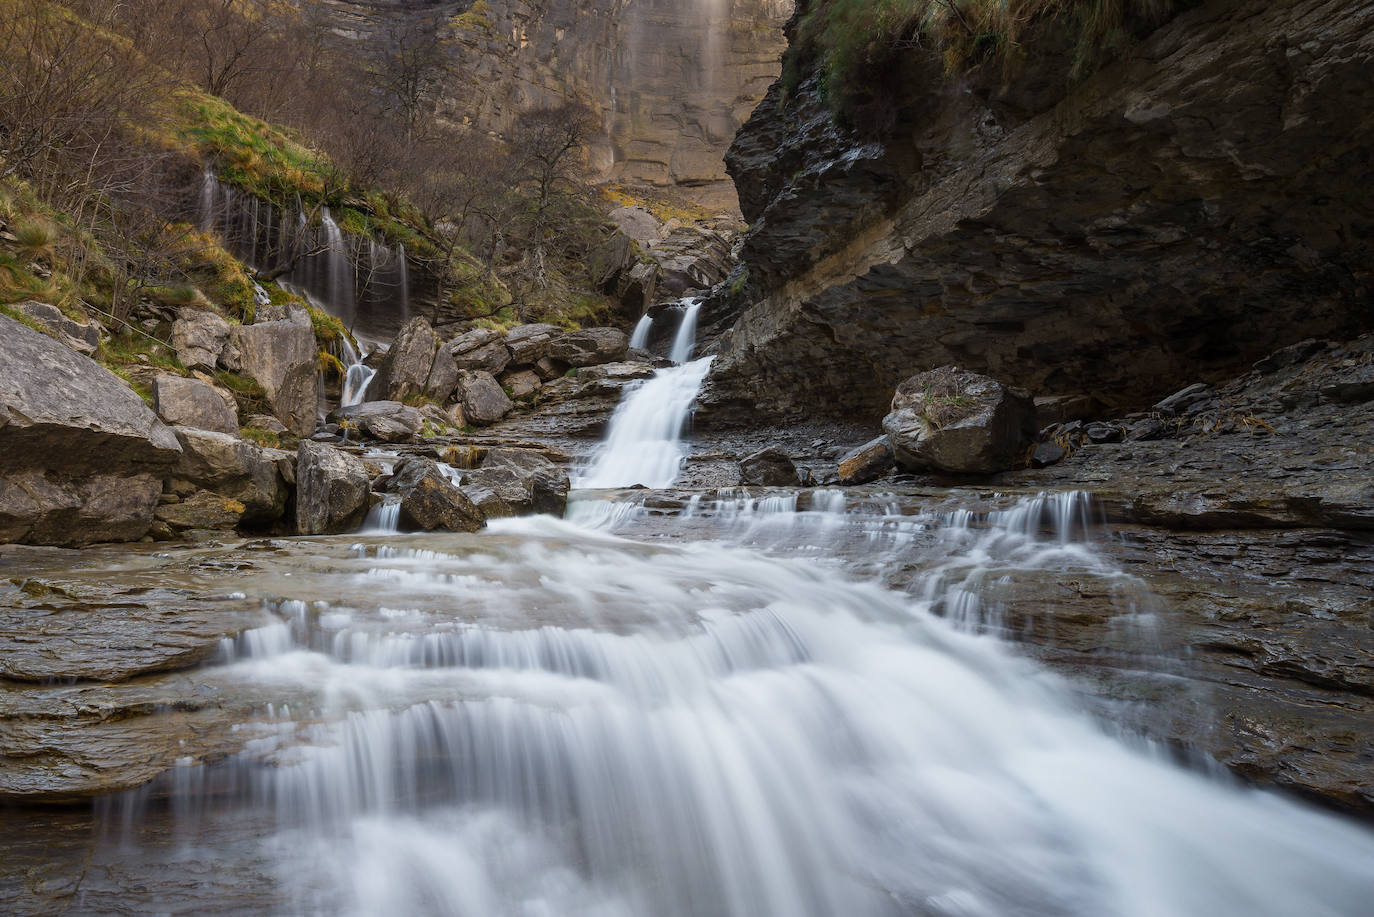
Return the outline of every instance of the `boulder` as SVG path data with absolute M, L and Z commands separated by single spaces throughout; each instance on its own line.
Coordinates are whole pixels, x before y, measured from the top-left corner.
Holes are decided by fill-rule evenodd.
M 373 394 L 386 400 L 399 401 L 426 391 L 434 364 L 439 341 L 429 322 L 421 316 L 410 320 L 397 334 L 370 389 Z
M 575 367 L 598 365 L 623 360 L 628 350 L 628 338 L 622 331 L 612 328 L 589 328 L 562 335 L 550 344 L 549 357 Z
M 566 509 L 570 482 L 566 473 L 542 455 L 526 449 L 491 449 L 478 469 L 464 473 L 461 479 L 461 488 L 491 517 L 532 513 L 562 516 Z
M 238 351 L 243 373 L 258 382 L 263 388 L 273 413 L 293 435 L 304 437 L 314 433 L 319 396 L 319 375 L 317 365 L 317 345 L 312 327 L 289 321 L 276 321 L 233 327 L 232 340 Z
M 538 323 L 516 326 L 507 333 L 505 343 L 510 353 L 512 363 L 516 365 L 532 365 L 542 358 L 549 355 L 550 346 L 554 339 L 563 334 L 562 328 L 549 324 Z
M 513 409 L 513 404 L 491 373 L 480 371 L 460 371 L 455 396 L 461 405 L 467 423 L 477 425 L 487 425 L 497 422 Z
M 361 459 L 328 445 L 307 441 L 300 442 L 297 462 L 296 525 L 298 532 L 303 535 L 351 533 L 356 530 L 365 517 L 368 506 L 369 476 Z
M 1023 462 L 1037 432 L 1034 400 L 1022 390 L 1010 388 L 993 379 L 952 366 L 946 366 L 908 378 L 898 387 L 892 402 L 892 410 L 882 421 L 897 463 L 906 470 L 977 474 L 987 474 L 1008 470 Z
M 160 505 L 155 512 L 157 520 L 166 524 L 175 530 L 198 529 L 234 529 L 242 520 L 245 510 L 244 504 L 234 499 L 206 491 L 199 491 L 187 499 L 173 504 Z
M 458 366 L 452 349 L 455 342 L 452 341 L 439 347 L 433 361 L 425 387 L 425 394 L 442 404 L 448 401 L 452 395 L 457 382 Z M 505 354 L 504 348 L 500 348 L 503 355 Z
M 660 241 L 663 224 L 651 212 L 639 207 L 627 206 L 612 210 L 607 216 L 625 237 L 645 246 Z
M 500 342 L 502 337 L 499 333 L 488 329 L 473 329 L 452 339 L 446 345 L 455 356 L 460 356 L 494 342 Z
M 161 419 L 169 425 L 183 425 L 227 434 L 236 435 L 239 429 L 237 407 L 231 396 L 227 398 L 215 387 L 202 381 L 169 374 L 160 374 L 153 381 L 154 407 Z
M 616 294 L 622 306 L 623 310 L 631 314 L 642 314 L 655 304 L 657 298 L 660 273 L 657 263 L 650 261 L 641 261 L 628 271 L 623 273 Z
M 329 414 L 329 420 L 351 422 L 366 437 L 390 443 L 411 442 L 423 428 L 424 418 L 419 410 L 396 401 L 373 401 L 357 405 L 339 408 Z
M 503 371 L 511 362 L 511 353 L 503 342 L 496 340 L 454 356 L 454 363 L 457 370 L 462 371 L 486 372 L 495 375 Z
M 739 461 L 739 467 L 742 483 L 761 486 L 797 486 L 800 480 L 797 469 L 791 459 L 781 447 L 773 445 L 750 455 Z
M 279 458 L 290 454 L 263 448 L 231 435 L 183 426 L 174 431 L 183 452 L 171 474 L 174 480 L 186 482 L 197 488 L 241 503 L 240 514 L 245 522 L 268 522 L 281 518 L 285 510 L 289 487 L 282 473 Z
M 148 532 L 161 490 L 161 477 L 181 455 L 175 436 L 136 393 L 106 369 L 46 335 L 0 315 L 0 542 L 63 545 L 136 540 Z
M 231 340 L 231 326 L 224 318 L 212 311 L 200 308 L 184 308 L 172 327 L 172 346 L 180 362 L 189 369 L 203 369 L 212 371 L 221 363 L 221 358 Z
M 837 474 L 839 483 L 845 485 L 857 485 L 869 483 L 880 478 L 894 467 L 894 456 L 890 445 L 886 436 L 882 436 L 854 449 L 842 456 L 839 462 Z
M 435 461 L 410 456 L 397 466 L 387 485 L 388 491 L 401 497 L 401 525 L 402 529 L 432 531 L 438 529 L 463 532 L 476 531 L 484 526 L 486 518 L 482 511 L 470 498 L 451 482 Z
M 289 433 L 286 427 L 274 416 L 265 414 L 252 414 L 247 419 L 247 427 L 280 436 Z
M 255 311 L 255 320 L 260 323 L 265 322 L 284 321 L 300 325 L 311 325 L 312 323 L 309 313 L 305 307 L 298 302 L 289 302 L 273 304 L 269 303 L 261 306 Z
M 542 382 L 547 382 L 564 376 L 570 367 L 550 357 L 543 357 L 533 365 L 533 370 Z
M 94 354 L 100 345 L 102 327 L 97 321 L 90 319 L 79 321 L 68 316 L 57 307 L 49 304 L 33 301 L 15 303 L 12 308 L 22 313 L 35 322 L 42 325 L 54 334 L 61 343 L 80 353 L 87 355 Z
M 529 399 L 538 392 L 542 384 L 541 377 L 535 372 L 528 369 L 504 374 L 499 381 L 503 389 L 509 392 L 509 397 L 518 401 Z

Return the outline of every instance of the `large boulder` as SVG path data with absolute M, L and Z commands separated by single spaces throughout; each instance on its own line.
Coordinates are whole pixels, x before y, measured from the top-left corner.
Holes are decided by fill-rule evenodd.
M 738 463 L 742 483 L 761 486 L 797 486 L 800 479 L 794 463 L 781 447 L 774 445 L 747 456 Z
M 460 371 L 456 391 L 456 398 L 461 405 L 466 422 L 476 425 L 489 425 L 498 421 L 513 409 L 513 404 L 492 374 L 481 371 Z
M 508 392 L 510 398 L 517 401 L 528 400 L 538 393 L 542 385 L 542 381 L 538 373 L 532 370 L 522 370 L 504 374 L 499 381 L 504 391 Z
M 82 354 L 91 355 L 98 349 L 101 338 L 101 327 L 99 323 L 91 319 L 80 321 L 70 317 L 57 307 L 49 304 L 33 301 L 28 301 L 15 304 L 11 307 L 52 332 L 60 342 Z
M 277 450 L 269 450 L 227 434 L 182 426 L 174 430 L 183 453 L 171 474 L 174 481 L 184 481 L 195 488 L 242 503 L 240 514 L 245 522 L 267 522 L 279 519 L 285 511 L 289 489 L 282 473 L 281 458 L 291 454 Z
M 570 482 L 566 473 L 545 457 L 531 450 L 502 448 L 490 450 L 478 469 L 463 473 L 460 487 L 491 517 L 534 513 L 562 516 L 566 509 Z
M 310 441 L 301 441 L 298 452 L 296 506 L 296 526 L 299 533 L 305 535 L 350 533 L 356 530 L 366 516 L 370 481 L 367 469 L 360 458 L 327 445 Z
M 207 491 L 199 491 L 184 500 L 159 506 L 155 513 L 157 520 L 174 530 L 201 529 L 216 529 L 227 530 L 236 528 L 243 519 L 245 508 L 244 504 L 234 499 Z
M 422 429 L 425 420 L 420 410 L 394 401 L 375 401 L 347 407 L 342 407 L 330 413 L 330 419 L 336 421 L 348 421 L 354 424 L 364 436 L 390 443 L 410 442 Z
M 169 425 L 183 425 L 228 434 L 237 434 L 239 428 L 236 404 L 231 396 L 227 397 L 214 387 L 202 381 L 169 374 L 160 374 L 154 378 L 152 387 L 155 409 L 161 419 Z
M 214 371 L 231 340 L 231 326 L 224 318 L 212 311 L 200 308 L 187 308 L 182 310 L 172 327 L 172 346 L 180 362 L 189 369 L 200 369 Z
M 435 462 L 417 457 L 409 457 L 397 466 L 387 486 L 389 492 L 401 497 L 400 524 L 403 529 L 431 531 L 438 529 L 463 532 L 477 531 L 485 525 L 486 515 L 467 495 L 452 483 Z
M 376 396 L 387 400 L 398 401 L 426 392 L 439 344 L 438 336 L 424 317 L 416 317 L 407 322 L 397 334 L 369 391 Z
M 314 433 L 319 395 L 318 350 L 312 327 L 287 320 L 233 327 L 233 341 L 239 352 L 241 371 L 262 386 L 274 414 L 292 434 L 302 438 Z
M 563 335 L 550 343 L 549 356 L 574 367 L 598 365 L 623 360 L 628 350 L 628 338 L 622 331 L 612 328 L 589 328 Z
M 511 362 L 511 353 L 500 339 L 455 355 L 454 362 L 456 370 L 481 371 L 496 375 L 503 371 Z
M 997 380 L 951 366 L 946 366 L 908 378 L 896 389 L 891 411 L 882 422 L 896 461 L 905 470 L 976 474 L 988 474 L 1011 469 L 1024 461 L 1037 432 L 1034 400 L 1024 391 L 1005 386 Z
M 140 397 L 106 369 L 46 335 L 0 315 L 0 542 L 64 545 L 135 540 L 148 533 L 161 490 L 161 477 L 181 456 L 177 439 Z

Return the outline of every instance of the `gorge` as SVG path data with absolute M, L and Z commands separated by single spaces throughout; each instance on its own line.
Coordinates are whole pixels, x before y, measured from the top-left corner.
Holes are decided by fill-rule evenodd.
M 817 0 L 486 0 L 445 3 L 344 0 L 314 4 L 345 49 L 374 48 L 437 22 L 447 65 L 432 115 L 523 159 L 520 115 L 585 105 L 598 128 L 577 136 L 580 170 L 512 177 L 511 211 L 557 213 L 550 233 L 519 236 L 489 200 L 469 225 L 318 163 L 264 126 L 251 126 L 249 153 L 222 146 L 177 166 L 176 215 L 220 272 L 176 288 L 149 283 L 125 319 L 98 310 L 98 287 L 64 279 L 64 241 L 32 242 L 24 187 L 0 213 L 0 282 L 25 270 L 36 280 L 0 314 L 0 910 L 8 914 L 417 915 L 1092 917 L 1363 915 L 1374 898 L 1374 207 L 1374 4 L 1356 0 L 1094 4 Z M 583 277 L 539 260 L 593 224 Z M 1123 11 L 1093 58 L 1080 42 L 1102 9 Z M 503 239 L 501 257 L 461 245 Z

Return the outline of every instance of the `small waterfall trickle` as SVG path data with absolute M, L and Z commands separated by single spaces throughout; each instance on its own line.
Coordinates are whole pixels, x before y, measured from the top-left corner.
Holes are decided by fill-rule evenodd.
M 333 219 L 329 207 L 322 208 L 321 223 L 325 233 L 327 248 L 325 255 L 328 275 L 328 301 L 338 316 L 351 320 L 356 300 L 353 284 L 353 274 L 347 246 L 341 229 Z
M 695 343 L 696 317 L 700 307 L 700 300 L 688 300 L 672 349 L 672 357 L 679 365 L 657 371 L 651 379 L 627 391 L 610 421 L 607 438 L 574 484 L 580 488 L 603 488 L 642 485 L 653 488 L 670 487 L 676 482 L 686 455 L 682 434 L 694 402 L 712 362 L 711 356 L 687 363 Z
M 219 183 L 212 172 L 207 169 L 203 175 L 197 210 L 197 225 L 200 231 L 208 233 L 214 230 L 216 221 L 217 199 L 217 193 L 219 189 Z
M 685 300 L 685 307 L 682 320 L 672 346 L 669 356 L 673 362 L 681 364 L 688 362 L 695 347 L 698 315 L 701 307 L 701 299 L 693 299 Z
M 346 372 L 340 404 L 341 407 L 355 406 L 365 401 L 367 390 L 376 374 L 376 370 L 364 364 L 346 337 L 341 337 L 341 347 L 346 363 Z
M 399 278 L 399 290 L 401 302 L 401 308 L 404 319 L 408 321 L 410 317 L 410 288 L 408 258 L 404 244 L 397 244 L 397 255 Z
M 629 344 L 630 349 L 644 350 L 647 346 L 653 323 L 651 315 L 645 314 L 638 321 L 633 331 Z

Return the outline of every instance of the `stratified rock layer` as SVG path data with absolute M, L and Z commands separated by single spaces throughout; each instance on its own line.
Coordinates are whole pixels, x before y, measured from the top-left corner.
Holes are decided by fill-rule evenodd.
M 751 231 L 743 249 L 753 301 L 722 341 L 699 423 L 728 420 L 724 407 L 744 405 L 778 418 L 824 411 L 878 417 L 898 380 L 916 369 L 954 363 L 1042 393 L 1087 393 L 1115 406 L 1148 404 L 1183 378 L 1213 378 L 1286 343 L 1311 335 L 1346 337 L 1374 322 L 1374 159 L 1374 2 L 1279 0 L 1262 4 L 1215 0 L 1170 20 L 1117 62 L 1078 84 L 1067 78 L 1072 56 L 1050 23 L 1030 32 L 1022 71 L 1005 83 L 996 66 L 950 81 L 914 50 L 897 125 L 884 141 L 865 141 L 836 126 L 812 79 L 785 96 L 777 84 L 740 134 L 728 157 Z

